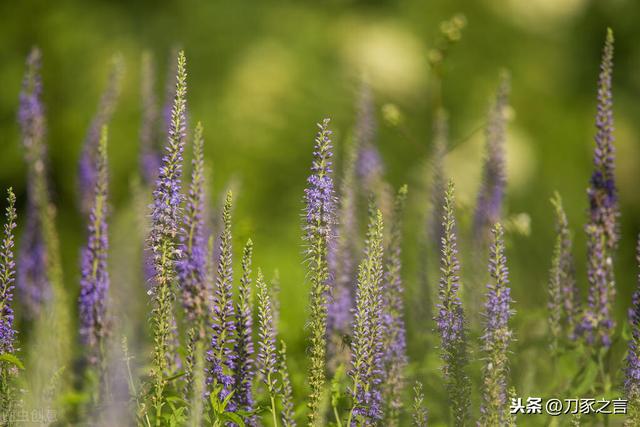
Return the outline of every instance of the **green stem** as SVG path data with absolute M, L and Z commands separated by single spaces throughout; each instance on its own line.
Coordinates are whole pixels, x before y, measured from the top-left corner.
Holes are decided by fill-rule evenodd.
M 273 419 L 274 427 L 277 427 L 278 425 L 277 421 L 276 410 L 275 399 L 273 395 L 272 394 L 270 399 L 271 401 L 271 410 Z
M 342 427 L 341 419 L 336 406 L 334 405 L 332 405 L 337 427 Z

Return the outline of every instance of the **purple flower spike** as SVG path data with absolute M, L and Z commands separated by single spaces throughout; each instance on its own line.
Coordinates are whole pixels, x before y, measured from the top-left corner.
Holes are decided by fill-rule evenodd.
M 35 319 L 40 312 L 42 305 L 51 297 L 51 286 L 47 274 L 48 257 L 44 237 L 42 218 L 48 208 L 48 199 L 46 161 L 46 149 L 44 138 L 46 125 L 42 100 L 42 82 L 40 74 L 41 60 L 41 51 L 35 47 L 28 56 L 22 90 L 20 94 L 20 105 L 18 117 L 27 166 L 27 212 L 25 222 L 25 230 L 21 239 L 18 257 L 18 267 L 16 283 L 20 302 L 24 308 L 25 318 Z
M 507 115 L 509 88 L 509 75 L 505 73 L 501 76 L 501 80 L 494 103 L 489 113 L 488 124 L 486 130 L 486 152 L 482 175 L 482 180 L 477 200 L 474 217 L 474 237 L 479 245 L 489 240 L 489 231 L 494 224 L 502 219 L 503 207 L 503 200 L 506 187 L 505 155 L 506 133 Z
M 389 427 L 398 426 L 405 383 L 405 377 L 404 372 L 408 362 L 406 351 L 406 334 L 404 304 L 404 288 L 402 278 L 402 255 L 401 251 L 402 237 L 402 219 L 406 202 L 408 188 L 405 184 L 398 191 L 395 202 L 393 220 L 391 225 L 390 240 L 386 257 L 383 295 L 384 311 L 383 317 L 385 330 L 385 337 L 384 341 L 385 349 L 385 379 L 383 388 L 386 408 L 386 423 Z
M 206 333 L 206 324 L 208 317 L 207 294 L 207 275 L 206 266 L 208 254 L 208 238 L 206 234 L 205 215 L 204 152 L 203 126 L 198 122 L 195 131 L 193 145 L 193 169 L 185 208 L 180 249 L 182 257 L 177 264 L 178 281 L 182 292 L 182 303 L 186 319 L 191 327 L 196 328 L 196 338 L 204 340 Z
M 598 84 L 596 124 L 597 131 L 595 136 L 594 169 L 588 191 L 591 223 L 596 224 L 604 228 L 607 248 L 615 248 L 619 239 L 618 221 L 619 211 L 615 178 L 615 159 L 613 106 L 611 84 L 612 86 L 613 59 L 614 43 L 613 32 L 608 28 L 602 59 Z
M 79 162 L 78 181 L 80 193 L 81 206 L 84 212 L 88 212 L 93 202 L 93 194 L 98 176 L 98 172 L 96 169 L 96 158 L 98 155 L 98 148 L 100 137 L 100 133 L 103 126 L 109 123 L 117 104 L 120 93 L 123 70 L 123 58 L 119 55 L 115 55 L 112 60 L 111 71 L 108 80 L 107 86 L 101 97 L 97 111 L 90 125 L 88 133 L 85 139 L 82 154 Z
M 616 292 L 613 257 L 619 238 L 618 222 L 619 212 L 614 172 L 615 149 L 613 143 L 613 122 L 611 82 L 613 63 L 613 32 L 609 29 L 607 33 L 603 54 L 598 87 L 598 109 L 596 117 L 597 132 L 595 137 L 594 168 L 588 192 L 590 211 L 590 217 L 586 229 L 588 240 L 587 248 L 589 289 L 588 306 L 585 310 L 579 332 L 584 333 L 588 343 L 608 348 L 611 344 L 611 337 L 615 324 L 612 311 Z
M 233 350 L 236 338 L 236 327 L 234 321 L 234 311 L 232 290 L 233 276 L 232 251 L 231 215 L 232 207 L 232 194 L 229 190 L 226 197 L 222 215 L 224 227 L 220 240 L 220 256 L 218 264 L 212 316 L 213 318 L 211 347 L 207 354 L 207 360 L 209 364 L 207 383 L 209 385 L 208 394 L 219 388 L 218 400 L 223 401 L 234 390 L 235 382 L 234 371 L 237 359 Z M 237 409 L 233 399 L 226 408 L 227 412 Z
M 308 187 L 305 191 L 306 211 L 306 240 L 310 242 L 315 238 L 321 238 L 328 240 L 331 235 L 331 227 L 334 223 L 335 217 L 336 200 L 332 176 L 332 158 L 331 132 L 328 127 L 330 119 L 325 119 L 318 126 L 320 130 L 316 139 L 314 158 L 311 169 L 312 175 L 307 179 Z
M 310 362 L 309 382 L 311 391 L 308 401 L 309 412 L 308 416 L 310 424 L 314 425 L 319 422 L 322 416 L 321 411 L 321 401 L 324 393 L 326 360 L 327 312 L 327 295 L 329 291 L 328 252 L 335 220 L 336 201 L 332 176 L 332 155 L 331 132 L 329 128 L 329 119 L 325 119 L 319 126 L 319 131 L 316 137 L 311 170 L 304 198 L 306 203 L 304 232 L 307 245 L 306 253 L 311 284 L 310 307 Z
M 430 159 L 426 164 L 425 176 L 430 180 L 425 188 L 428 192 L 430 201 L 430 207 L 425 209 L 424 224 L 418 243 L 420 261 L 419 274 L 419 287 L 413 302 L 415 312 L 420 314 L 419 318 L 432 319 L 433 295 L 430 273 L 430 259 L 432 251 L 435 247 L 440 253 L 443 234 L 442 219 L 444 214 L 443 210 L 445 193 L 447 184 L 445 176 L 444 165 L 445 156 L 448 148 L 449 131 L 448 126 L 448 113 L 443 109 L 438 109 L 435 114 L 433 126 L 433 146 Z
M 349 374 L 352 380 L 352 385 L 350 389 L 353 404 L 347 424 L 351 426 L 360 425 L 375 425 L 383 419 L 382 395 L 382 386 L 384 371 L 384 351 L 383 347 L 385 331 L 383 312 L 384 305 L 383 296 L 383 248 L 383 230 L 382 213 L 378 210 L 371 210 L 365 248 L 365 257 L 359 268 L 356 296 L 356 305 L 353 324 L 353 338 L 351 348 L 351 367 Z
M 150 185 L 156 180 L 159 169 L 161 165 L 162 154 L 157 146 L 159 139 L 158 124 L 158 107 L 154 89 L 155 89 L 155 70 L 153 57 L 149 52 L 145 52 L 142 57 L 141 88 L 142 112 L 142 120 L 140 132 L 140 170 L 145 183 Z
M 376 135 L 377 124 L 375 116 L 373 95 L 371 89 L 367 84 L 363 83 L 360 92 L 354 137 L 358 149 L 357 154 L 357 165 L 356 170 L 366 192 L 374 192 L 384 173 L 384 168 L 380 154 L 374 143 Z
M 468 361 L 465 318 L 459 294 L 460 284 L 460 266 L 458 255 L 454 206 L 455 202 L 453 181 L 449 181 L 444 200 L 442 224 L 443 234 L 441 242 L 441 254 L 440 269 L 441 273 L 438 296 L 439 302 L 436 307 L 436 322 L 441 341 L 441 356 L 444 364 L 442 369 L 453 415 L 453 425 L 463 426 L 468 423 L 469 415 L 471 383 L 465 371 Z
M 237 338 L 234 349 L 237 359 L 235 375 L 235 381 L 236 391 L 234 395 L 234 399 L 239 408 L 252 413 L 254 404 L 252 389 L 252 383 L 254 376 L 254 366 L 253 322 L 253 313 L 251 300 L 252 282 L 251 276 L 252 270 L 253 242 L 249 238 L 243 251 L 242 266 L 242 277 L 240 281 L 239 295 L 236 307 L 236 324 Z M 245 418 L 245 423 L 251 427 L 257 424 L 255 415 Z
M 511 306 L 512 302 L 509 285 L 508 272 L 504 251 L 503 230 L 501 224 L 496 224 L 492 230 L 494 237 L 490 252 L 489 271 L 492 280 L 487 286 L 487 294 L 485 306 L 485 330 L 482 338 L 484 351 L 486 358 L 483 374 L 483 395 L 479 425 L 484 426 L 512 425 L 512 416 L 509 412 L 508 399 L 508 387 L 509 365 L 508 353 L 510 344 L 512 340 L 512 332 L 509 326 L 509 320 L 513 313 Z
M 87 244 L 83 249 L 81 257 L 81 271 L 79 304 L 80 332 L 81 338 L 89 350 L 89 362 L 100 366 L 103 359 L 103 345 L 107 332 L 107 325 L 106 312 L 109 287 L 109 277 L 107 261 L 108 249 L 108 236 L 107 213 L 108 208 L 107 139 L 107 127 L 103 126 L 99 143 L 96 169 L 97 173 L 97 180 L 95 186 L 93 200 L 89 215 Z
M 344 336 L 349 334 L 352 321 L 353 296 L 355 288 L 355 279 L 359 247 L 357 209 L 358 202 L 356 161 L 358 152 L 357 143 L 353 142 L 348 148 L 339 195 L 339 204 L 335 229 L 336 240 L 329 246 L 328 261 L 331 276 L 333 280 L 329 302 L 327 324 L 328 335 L 329 371 L 334 372 L 340 364 L 347 364 L 349 359 L 348 346 L 344 346 L 342 341 Z
M 176 355 L 171 353 L 171 343 L 175 322 L 173 316 L 173 304 L 175 297 L 174 285 L 176 264 L 181 256 L 177 241 L 181 226 L 183 197 L 181 189 L 183 154 L 185 145 L 187 76 L 186 69 L 186 59 L 183 52 L 179 52 L 175 95 L 170 129 L 165 152 L 154 190 L 151 219 L 151 233 L 149 241 L 153 262 L 153 287 L 149 290 L 153 300 L 151 319 L 154 341 L 151 405 L 155 413 L 155 418 L 160 418 L 165 401 L 164 390 L 166 386 L 166 375 L 171 375 L 172 361 Z
M 572 252 L 572 238 L 566 214 L 563 207 L 560 195 L 556 193 L 551 200 L 556 216 L 556 239 L 551 266 L 548 291 L 549 295 L 548 307 L 549 313 L 549 325 L 552 337 L 552 351 L 557 348 L 559 340 L 565 336 L 570 339 L 575 339 L 580 306 L 579 294 L 576 284 L 574 263 Z
M 0 251 L 0 354 L 13 353 L 16 333 L 14 326 L 14 314 L 12 306 L 15 275 L 14 245 L 15 247 L 14 231 L 16 227 L 16 218 L 17 218 L 15 206 L 16 198 L 11 187 L 8 191 L 8 206 L 6 210 L 6 217 L 4 227 L 4 234 Z

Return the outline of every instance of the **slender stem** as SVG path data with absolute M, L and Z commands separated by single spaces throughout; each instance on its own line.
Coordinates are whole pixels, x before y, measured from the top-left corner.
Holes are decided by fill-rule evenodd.
M 276 427 L 278 426 L 276 413 L 276 408 L 275 399 L 273 395 L 272 394 L 270 398 L 271 402 L 271 410 L 273 419 L 274 427 Z
M 271 409 L 273 420 L 273 426 L 276 427 L 278 426 L 276 413 L 275 392 L 275 388 L 271 378 L 271 373 L 270 371 L 267 375 L 267 382 L 268 388 L 271 404 Z
M 334 405 L 332 405 L 337 427 L 342 427 L 341 419 L 336 406 Z

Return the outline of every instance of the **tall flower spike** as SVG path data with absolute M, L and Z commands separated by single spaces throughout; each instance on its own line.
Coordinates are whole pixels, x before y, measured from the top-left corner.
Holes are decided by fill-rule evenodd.
M 234 351 L 237 357 L 235 376 L 235 384 L 236 390 L 233 398 L 240 409 L 248 412 L 252 412 L 254 404 L 252 392 L 252 385 L 254 374 L 253 368 L 254 364 L 253 358 L 254 348 L 252 332 L 253 334 L 253 314 L 251 298 L 253 242 L 250 238 L 244 247 L 242 261 L 242 276 L 240 282 L 238 301 L 236 305 L 236 323 L 237 339 L 235 345 Z M 251 426 L 256 426 L 255 416 L 249 416 L 244 422 Z
M 206 335 L 206 324 L 208 317 L 206 287 L 207 274 L 206 267 L 208 252 L 204 213 L 205 208 L 203 130 L 201 123 L 196 126 L 193 142 L 193 154 L 191 182 L 186 200 L 180 249 L 183 258 L 177 264 L 178 277 L 182 293 L 182 303 L 189 326 L 196 329 L 196 339 L 204 339 Z
M 404 289 L 402 281 L 402 255 L 401 251 L 402 235 L 402 222 L 408 189 L 405 184 L 398 191 L 395 202 L 393 220 L 391 225 L 390 240 L 385 263 L 384 292 L 384 314 L 385 338 L 384 342 L 385 348 L 385 370 L 384 393 L 386 408 L 386 426 L 398 426 L 405 383 L 404 371 L 407 365 L 406 342 L 406 332 L 404 316 Z
M 358 148 L 357 165 L 358 176 L 362 181 L 363 185 L 367 192 L 373 192 L 374 188 L 381 179 L 384 171 L 382 161 L 379 153 L 374 144 L 377 126 L 374 108 L 373 96 L 370 86 L 363 82 L 358 101 L 355 133 L 354 137 Z
M 332 372 L 342 363 L 346 365 L 349 359 L 348 346 L 344 346 L 342 342 L 343 336 L 350 333 L 350 328 L 352 320 L 353 296 L 355 285 L 356 268 L 359 237 L 358 239 L 356 168 L 357 145 L 354 141 L 348 148 L 343 177 L 340 188 L 340 194 L 335 244 L 329 246 L 329 266 L 333 281 L 328 308 L 327 326 L 329 341 L 328 345 L 329 359 L 329 368 Z
M 611 335 L 615 326 L 612 310 L 616 292 L 613 263 L 613 257 L 619 238 L 618 222 L 619 212 L 614 172 L 615 149 L 613 143 L 613 119 L 611 85 L 613 62 L 613 32 L 609 29 L 607 33 L 602 60 L 598 86 L 598 109 L 596 117 L 597 132 L 595 137 L 594 168 L 588 191 L 590 210 L 590 217 L 586 229 L 588 240 L 587 248 L 589 289 L 588 304 L 584 314 L 581 329 L 586 335 L 587 342 L 608 348 L 611 344 Z
M 619 211 L 615 178 L 615 161 L 613 105 L 612 96 L 612 83 L 614 40 L 612 29 L 608 29 L 603 53 L 598 84 L 596 124 L 597 131 L 595 136 L 594 169 L 588 191 L 590 210 L 590 222 L 604 228 L 607 249 L 615 248 L 619 239 L 618 221 Z
M 442 250 L 441 245 L 444 233 L 442 221 L 444 214 L 444 207 L 443 203 L 447 186 L 444 169 L 444 161 L 447 150 L 449 134 L 448 125 L 448 115 L 442 108 L 436 112 L 434 124 L 434 135 L 432 159 L 430 163 L 433 169 L 431 183 L 431 198 L 432 210 L 429 222 L 429 229 L 430 241 L 435 242 L 440 252 Z
M 81 259 L 81 269 L 79 305 L 80 331 L 81 338 L 88 349 L 89 362 L 99 367 L 101 375 L 104 361 L 104 342 L 107 332 L 107 301 L 109 289 L 108 254 L 108 226 L 107 221 L 108 199 L 108 177 L 107 148 L 108 132 L 107 127 L 103 126 L 99 142 L 96 168 L 97 174 L 92 205 L 88 217 L 88 230 L 87 243 L 82 252 Z
M 208 370 L 209 376 L 207 380 L 210 392 L 220 388 L 218 399 L 222 402 L 233 391 L 235 378 L 233 374 L 236 364 L 236 357 L 233 351 L 235 340 L 235 331 L 233 297 L 232 291 L 233 277 L 231 220 L 232 202 L 232 194 L 230 190 L 226 196 L 222 217 L 224 227 L 220 240 L 220 255 L 217 270 L 215 292 L 213 300 L 213 317 L 211 347 L 207 354 Z M 233 400 L 225 410 L 232 411 L 236 410 Z
M 383 416 L 381 385 L 384 372 L 384 353 L 383 344 L 384 334 L 383 309 L 384 305 L 383 296 L 383 228 L 382 213 L 378 210 L 371 210 L 365 249 L 365 257 L 359 267 L 356 295 L 356 305 L 353 324 L 353 335 L 351 347 L 351 368 L 349 372 L 352 382 L 350 391 L 352 399 L 352 406 L 347 425 L 374 425 L 380 422 Z
M 279 359 L 279 370 L 282 387 L 281 389 L 282 405 L 281 420 L 284 427 L 296 427 L 293 396 L 293 392 L 287 362 L 287 349 L 284 340 L 280 340 Z
M 159 139 L 158 130 L 158 107 L 155 92 L 155 82 L 156 78 L 154 62 L 152 54 L 148 52 L 144 52 L 142 56 L 141 75 L 141 87 L 142 121 L 140 131 L 140 171 L 145 183 L 150 185 L 155 181 L 160 167 L 161 157 L 157 144 Z
M 483 168 L 481 185 L 478 194 L 474 217 L 474 237 L 477 243 L 481 245 L 489 240 L 489 230 L 495 223 L 501 220 L 503 209 L 503 201 L 506 185 L 505 152 L 507 116 L 509 88 L 510 82 L 509 75 L 505 72 L 502 76 L 495 100 L 489 112 L 486 133 L 486 150 Z
M 93 192 L 96 184 L 98 172 L 96 169 L 96 158 L 98 155 L 98 147 L 101 135 L 101 130 L 103 126 L 108 124 L 116 107 L 120 93 L 124 65 L 122 56 L 118 54 L 113 57 L 111 61 L 111 70 L 108 79 L 107 86 L 100 99 L 97 111 L 91 122 L 88 133 L 85 139 L 82 154 L 79 162 L 78 181 L 80 193 L 82 211 L 88 212 L 93 201 Z
M 11 188 L 8 189 L 8 204 L 4 227 L 4 234 L 0 251 L 0 354 L 12 354 L 15 350 L 14 346 L 16 333 L 14 326 L 14 314 L 12 305 L 15 273 L 14 246 L 15 245 L 14 234 L 17 216 L 15 206 L 16 198 Z M 0 412 L 7 414 L 12 408 L 13 400 L 11 382 L 11 377 L 16 374 L 16 368 L 4 361 L 0 366 Z
M 324 119 L 322 123 L 318 125 L 319 131 L 315 140 L 314 155 L 311 170 L 304 198 L 306 203 L 305 220 L 305 240 L 307 244 L 306 253 L 311 284 L 310 307 L 310 361 L 309 382 L 311 390 L 308 400 L 309 414 L 309 425 L 315 425 L 321 422 L 322 415 L 320 405 L 323 398 L 326 379 L 325 373 L 326 365 L 327 301 L 329 275 L 327 257 L 332 228 L 335 221 L 334 217 L 336 201 L 332 176 L 332 155 L 331 132 L 329 128 L 329 119 Z
M 465 318 L 459 294 L 460 290 L 460 265 L 458 257 L 456 230 L 454 184 L 450 179 L 444 199 L 442 225 L 443 231 L 440 267 L 441 274 L 438 293 L 439 301 L 436 307 L 436 322 L 441 341 L 440 349 L 443 362 L 442 370 L 453 416 L 452 425 L 459 426 L 467 425 L 469 420 L 470 397 L 471 387 L 470 380 L 465 371 L 468 363 L 468 359 Z
M 162 409 L 165 403 L 163 394 L 167 381 L 166 375 L 169 367 L 168 358 L 174 355 L 168 355 L 174 320 L 173 315 L 173 302 L 175 298 L 174 284 L 176 262 L 181 258 L 177 240 L 180 230 L 180 222 L 182 218 L 181 206 L 184 198 L 181 191 L 182 161 L 186 137 L 185 132 L 186 96 L 186 59 L 183 52 L 179 52 L 178 59 L 176 89 L 170 129 L 167 141 L 167 145 L 153 195 L 150 244 L 153 256 L 154 278 L 151 292 L 153 304 L 151 320 L 154 342 L 152 380 L 152 406 L 155 411 L 155 418 L 158 425 L 161 421 Z
M 414 427 L 428 427 L 428 416 L 427 411 L 424 406 L 423 384 L 417 381 L 413 389 L 414 393 L 414 400 L 412 410 L 412 419 Z
M 258 268 L 257 279 L 258 325 L 258 344 L 257 365 L 271 402 L 271 410 L 274 427 L 278 425 L 276 407 L 276 398 L 280 392 L 280 388 L 277 380 L 278 369 L 276 345 L 276 337 L 277 333 L 275 328 L 273 316 L 273 309 L 270 290 L 268 288 L 261 270 Z
M 511 425 L 512 417 L 508 409 L 508 391 L 509 363 L 508 356 L 509 346 L 512 340 L 512 332 L 508 324 L 513 312 L 511 308 L 512 301 L 510 293 L 508 273 L 504 251 L 503 228 L 499 223 L 494 226 L 492 232 L 495 237 L 490 249 L 489 272 L 492 280 L 487 286 L 487 293 L 485 309 L 485 330 L 482 338 L 484 351 L 486 359 L 483 374 L 483 387 L 481 411 L 479 426 L 488 427 L 502 425 Z
M 16 332 L 14 328 L 14 314 L 12 306 L 15 275 L 14 245 L 15 246 L 14 230 L 16 227 L 16 220 L 17 216 L 15 207 L 16 197 L 11 188 L 9 188 L 7 197 L 8 205 L 6 212 L 4 228 L 4 234 L 0 251 L 0 354 L 9 353 L 13 353 Z
M 20 302 L 24 308 L 25 318 L 34 319 L 39 314 L 43 303 L 51 298 L 51 286 L 47 273 L 48 259 L 42 220 L 48 208 L 49 200 L 47 185 L 46 158 L 46 149 L 44 138 L 46 125 L 42 100 L 42 82 L 40 74 L 41 60 L 41 51 L 35 47 L 30 53 L 26 62 L 26 70 L 20 95 L 20 104 L 18 117 L 27 166 L 27 212 L 25 222 L 25 230 L 22 236 L 18 256 L 16 284 Z
M 354 131 L 354 138 L 357 151 L 356 164 L 356 169 L 360 185 L 366 196 L 374 196 L 385 217 L 391 216 L 393 203 L 393 191 L 384 178 L 385 167 L 379 150 L 375 143 L 377 128 L 374 99 L 370 86 L 364 81 L 361 87 L 358 101 L 356 123 Z
M 551 200 L 556 216 L 556 237 L 549 280 L 549 299 L 548 303 L 549 315 L 549 325 L 552 337 L 552 349 L 556 350 L 559 340 L 566 336 L 572 340 L 575 335 L 579 306 L 579 296 L 576 284 L 575 273 L 572 251 L 572 238 L 566 214 L 563 208 L 560 195 L 556 192 Z
M 628 343 L 628 351 L 626 361 L 624 387 L 626 396 L 630 404 L 630 413 L 628 421 L 625 425 L 631 426 L 636 425 L 640 422 L 640 274 L 638 274 L 638 285 L 632 297 L 632 304 L 628 314 L 631 336 Z M 640 236 L 638 236 L 636 259 L 639 269 L 640 267 Z
M 443 234 L 442 225 L 444 195 L 446 191 L 446 186 L 444 168 L 444 163 L 448 142 L 448 115 L 444 109 L 438 109 L 435 114 L 433 128 L 433 146 L 430 158 L 426 163 L 425 177 L 427 181 L 426 188 L 429 194 L 430 206 L 426 205 L 424 220 L 424 226 L 418 243 L 420 260 L 419 273 L 419 286 L 414 299 L 413 310 L 419 315 L 418 320 L 433 319 L 432 311 L 433 301 L 435 296 L 430 277 L 430 265 L 429 260 L 434 249 L 441 250 L 441 243 Z

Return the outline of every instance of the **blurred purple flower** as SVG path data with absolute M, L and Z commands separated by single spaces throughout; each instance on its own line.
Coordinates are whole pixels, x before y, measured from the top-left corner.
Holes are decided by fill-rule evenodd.
M 142 114 L 142 120 L 140 132 L 140 166 L 141 174 L 145 183 L 150 185 L 156 180 L 159 169 L 161 165 L 162 155 L 158 146 L 159 139 L 158 125 L 158 108 L 155 93 L 155 69 L 152 53 L 146 52 L 142 55 L 141 88 Z
M 576 285 L 575 270 L 572 252 L 572 238 L 566 214 L 562 205 L 562 201 L 559 194 L 555 193 L 551 201 L 555 211 L 556 221 L 556 236 L 549 281 L 549 299 L 548 303 L 549 317 L 549 324 L 552 336 L 552 348 L 555 349 L 564 332 L 569 339 L 574 339 L 578 325 L 580 308 L 579 293 Z
M 207 239 L 204 214 L 205 209 L 204 164 L 204 151 L 203 126 L 198 122 L 194 135 L 193 146 L 192 175 L 187 197 L 183 221 L 183 231 L 180 236 L 180 251 L 182 256 L 177 265 L 179 283 L 182 293 L 182 303 L 186 319 L 191 327 L 196 328 L 196 339 L 204 339 L 206 335 L 206 324 L 209 314 L 207 300 L 207 275 L 206 266 L 208 254 Z
M 503 200 L 506 187 L 505 152 L 508 99 L 510 82 L 509 75 L 505 72 L 502 76 L 495 100 L 489 112 L 486 133 L 486 150 L 481 183 L 478 194 L 474 217 L 474 237 L 479 245 L 488 240 L 490 228 L 497 222 L 501 220 L 503 211 Z
M 20 104 L 18 117 L 27 166 L 27 209 L 24 232 L 21 239 L 18 257 L 17 286 L 20 302 L 24 309 L 25 318 L 34 319 L 39 314 L 42 306 L 51 296 L 51 288 L 47 273 L 48 256 L 43 234 L 42 217 L 48 209 L 48 202 L 46 168 L 46 149 L 44 138 L 46 125 L 42 100 L 42 82 L 40 74 L 41 60 L 41 51 L 37 48 L 33 48 L 26 61 L 26 70 L 20 95 Z
M 106 308 L 109 289 L 109 276 L 107 260 L 109 243 L 107 218 L 108 200 L 107 127 L 103 126 L 98 148 L 97 164 L 95 168 L 97 172 L 92 205 L 89 212 L 87 244 L 82 250 L 81 261 L 80 295 L 78 302 L 79 306 L 80 334 L 83 341 L 89 350 L 89 363 L 99 364 L 103 357 L 104 346 L 103 345 L 107 330 Z
M 93 118 L 83 145 L 82 153 L 79 161 L 78 182 L 81 206 L 84 212 L 88 212 L 93 201 L 93 194 L 98 177 L 98 172 L 96 169 L 96 158 L 98 155 L 98 146 L 102 127 L 110 121 L 118 101 L 120 93 L 124 65 L 123 64 L 123 58 L 118 54 L 113 57 L 111 61 L 111 68 L 108 80 L 107 86 L 100 99 L 97 111 Z

